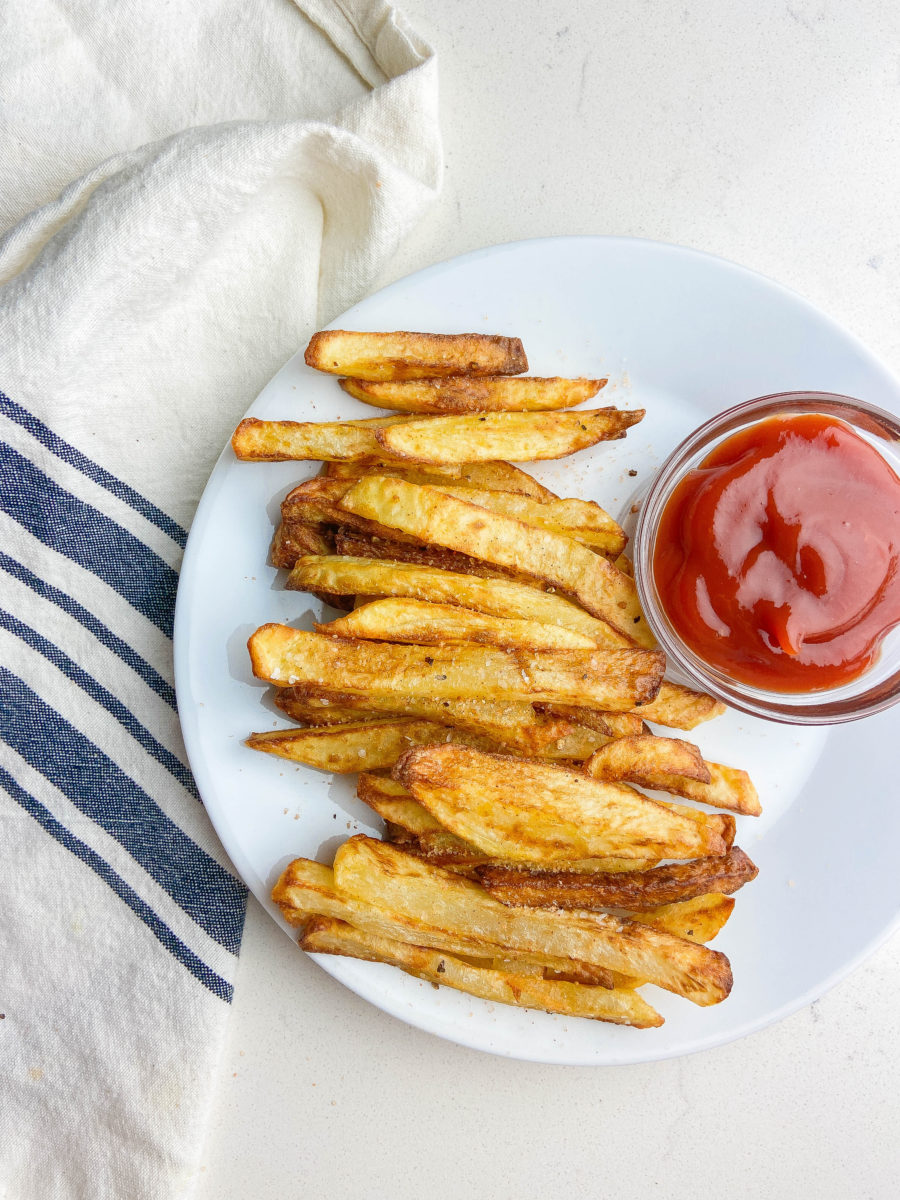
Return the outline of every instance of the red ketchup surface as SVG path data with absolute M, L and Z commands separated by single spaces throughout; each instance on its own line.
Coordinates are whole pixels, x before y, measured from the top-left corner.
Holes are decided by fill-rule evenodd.
M 811 692 L 844 684 L 862 674 L 876 659 L 882 639 L 900 620 L 900 479 L 878 450 L 841 421 L 816 413 L 767 418 L 726 438 L 676 486 L 661 516 L 653 559 L 654 580 L 666 612 L 679 636 L 698 656 L 732 678 L 759 688 L 779 692 Z

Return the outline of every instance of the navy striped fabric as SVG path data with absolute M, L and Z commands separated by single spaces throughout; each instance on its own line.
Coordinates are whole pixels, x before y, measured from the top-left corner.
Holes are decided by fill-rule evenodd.
M 177 575 L 156 553 L 104 514 L 65 490 L 8 444 L 0 442 L 0 507 L 43 543 L 99 577 L 170 637 L 173 630 Z
M 35 416 L 0 391 L 0 412 L 18 423 L 41 442 L 45 447 L 62 460 L 76 467 L 87 476 L 127 503 L 144 517 L 170 536 L 179 546 L 184 547 L 187 539 L 186 531 L 161 510 L 126 484 L 92 461 L 66 442 Z
M 112 651 L 128 666 L 134 671 L 173 709 L 177 709 L 175 688 L 169 683 L 127 643 L 118 637 L 90 612 L 70 596 L 41 578 L 15 559 L 0 551 L 0 568 L 27 586 L 38 596 L 48 599 L 66 613 L 73 617 L 101 643 Z
M 162 510 L 72 446 L 22 406 L 0 392 L 0 515 L 15 544 L 0 548 L 0 632 L 10 652 L 0 667 L 0 738 L 11 753 L 0 770 L 0 791 L 100 879 L 199 985 L 230 1002 L 233 984 L 203 958 L 238 955 L 245 911 L 246 889 L 216 857 L 215 841 L 198 806 L 198 791 L 184 759 L 176 721 L 171 656 L 160 649 L 172 636 L 177 572 L 161 555 L 177 562 L 187 533 Z
M 0 767 L 0 787 L 41 825 L 46 832 L 93 870 L 154 934 L 160 942 L 195 978 L 216 995 L 230 1003 L 233 996 L 233 986 L 214 972 L 193 953 L 165 924 L 123 879 L 97 854 L 84 842 L 73 834 L 63 825 L 37 800 L 23 789 L 4 768 Z

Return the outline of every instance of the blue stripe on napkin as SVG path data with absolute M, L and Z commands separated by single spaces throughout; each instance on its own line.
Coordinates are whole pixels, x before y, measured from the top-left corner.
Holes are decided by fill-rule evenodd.
M 185 547 L 187 536 L 186 531 L 159 508 L 121 480 L 89 459 L 74 447 L 65 441 L 35 416 L 0 391 L 0 413 L 15 421 L 59 458 L 78 469 L 86 476 L 122 500 L 165 533 L 181 547 Z
M 41 597 L 51 602 L 78 622 L 101 643 L 115 654 L 127 665 L 162 699 L 173 709 L 177 711 L 175 690 L 161 675 L 132 648 L 72 597 L 36 575 L 20 562 L 0 551 L 0 567 Z
M 21 787 L 6 770 L 0 767 L 0 786 L 34 818 L 46 831 L 96 873 L 150 930 L 159 941 L 195 978 L 216 995 L 227 1002 L 232 1001 L 233 987 L 206 964 L 177 937 L 151 908 L 114 870 L 105 860 L 64 826 L 41 804 Z
M 243 885 L 206 853 L 163 813 L 149 795 L 93 743 L 32 691 L 22 679 L 0 665 L 0 735 L 32 767 L 64 794 L 78 809 L 114 837 L 200 928 L 231 953 L 238 954 L 244 915 L 246 892 Z
M 177 575 L 155 552 L 101 512 L 64 489 L 6 443 L 0 442 L 0 507 L 38 539 L 103 580 L 168 636 L 172 637 Z
M 131 735 L 146 751 L 168 770 L 181 785 L 196 799 L 200 798 L 193 778 L 187 767 L 149 732 L 121 702 L 87 672 L 77 665 L 66 653 L 29 626 L 0 607 L 0 627 L 5 628 L 41 654 L 92 698 L 103 706 Z

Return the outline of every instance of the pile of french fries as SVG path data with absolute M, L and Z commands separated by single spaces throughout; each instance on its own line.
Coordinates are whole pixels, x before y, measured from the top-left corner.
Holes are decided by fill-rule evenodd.
M 262 625 L 248 641 L 254 675 L 276 686 L 276 704 L 297 727 L 250 734 L 249 747 L 324 770 L 358 774 L 358 795 L 385 823 L 384 839 L 354 836 L 339 848 L 332 867 L 298 858 L 283 874 L 272 894 L 306 950 L 390 963 L 422 979 L 495 1001 L 641 1027 L 659 1026 L 663 1018 L 636 989 L 651 983 L 705 1006 L 725 999 L 733 982 L 728 958 L 706 946 L 731 915 L 734 893 L 758 872 L 735 842 L 736 816 L 759 815 L 760 802 L 746 771 L 705 760 L 698 747 L 678 737 L 654 735 L 646 723 L 687 731 L 723 712 L 721 703 L 664 679 L 665 662 L 639 607 L 622 528 L 593 501 L 557 497 L 512 463 L 557 457 L 624 435 L 644 412 L 567 410 L 597 394 L 607 380 L 530 378 L 520 340 L 501 336 L 333 332 L 315 334 L 305 354 L 308 365 L 339 376 L 346 393 L 399 415 L 341 422 L 242 421 L 232 441 L 239 459 L 323 461 L 323 473 L 288 493 L 271 549 L 272 564 L 289 570 L 286 587 L 316 595 L 342 614 L 308 632 L 277 624 Z

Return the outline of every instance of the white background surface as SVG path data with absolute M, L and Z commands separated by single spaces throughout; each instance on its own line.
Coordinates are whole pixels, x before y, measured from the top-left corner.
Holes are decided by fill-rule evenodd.
M 798 290 L 860 336 L 900 374 L 900 155 L 900 10 L 890 2 L 741 4 L 736 0 L 561 3 L 407 0 L 405 13 L 439 51 L 447 174 L 444 198 L 414 234 L 384 281 L 492 241 L 565 233 L 631 234 L 690 245 L 736 260 Z M 470 1197 L 698 1197 L 721 1191 L 733 1197 L 893 1198 L 900 1166 L 900 940 L 895 940 L 815 1006 L 743 1042 L 687 1059 L 629 1068 L 553 1068 L 489 1058 L 407 1028 L 347 992 L 304 958 L 251 902 L 231 1027 L 197 1192 L 201 1200 L 255 1197 Z

